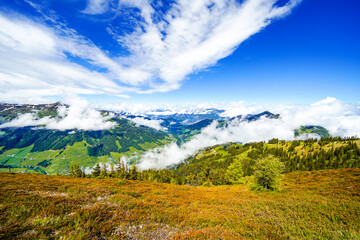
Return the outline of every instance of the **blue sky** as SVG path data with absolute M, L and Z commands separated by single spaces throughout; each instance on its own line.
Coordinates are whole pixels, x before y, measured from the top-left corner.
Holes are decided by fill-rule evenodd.
M 219 103 L 237 101 L 277 104 L 308 104 L 331 96 L 348 103 L 359 102 L 360 80 L 360 2 L 355 0 L 345 1 L 318 1 L 302 0 L 277 1 L 262 0 L 234 1 L 204 1 L 90 0 L 54 0 L 50 1 L 34 0 L 3 0 L 0 5 L 0 101 L 17 102 L 37 102 L 61 99 L 70 94 L 80 95 L 92 102 L 120 102 L 156 104 L 164 103 L 212 102 Z

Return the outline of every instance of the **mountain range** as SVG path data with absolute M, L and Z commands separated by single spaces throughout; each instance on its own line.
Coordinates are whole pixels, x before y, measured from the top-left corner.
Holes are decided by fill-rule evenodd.
M 134 115 L 103 110 L 99 110 L 103 116 L 109 116 L 107 121 L 114 123 L 114 127 L 109 129 L 95 130 L 61 129 L 48 129 L 45 125 L 6 127 L 2 124 L 11 122 L 23 114 L 30 113 L 38 119 L 51 118 L 62 118 L 59 114 L 59 107 L 70 107 L 58 102 L 51 104 L 28 105 L 0 103 L 0 171 L 20 171 L 46 173 L 51 174 L 68 172 L 71 165 L 75 164 L 89 169 L 98 163 L 114 163 L 122 157 L 126 157 L 130 164 L 135 161 L 138 154 L 157 147 L 174 142 L 180 145 L 188 141 L 194 136 L 200 133 L 202 129 L 217 121 L 218 127 L 226 127 L 229 121 L 256 121 L 262 118 L 277 119 L 281 116 L 267 111 L 257 114 L 240 115 L 232 118 L 222 117 L 223 110 L 211 109 L 201 112 L 165 114 Z M 329 135 L 328 131 L 320 126 L 302 126 L 293 133 L 297 136 L 314 133 L 323 137 Z M 161 129 L 155 129 L 146 124 L 153 121 L 160 124 Z M 137 119 L 142 121 L 133 121 Z

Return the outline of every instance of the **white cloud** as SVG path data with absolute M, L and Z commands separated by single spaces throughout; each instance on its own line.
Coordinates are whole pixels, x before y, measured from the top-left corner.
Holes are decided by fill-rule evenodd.
M 146 1 L 135 1 L 134 5 L 140 9 L 142 15 L 145 20 L 137 31 L 129 35 L 119 37 L 120 42 L 126 46 L 134 54 L 129 57 L 135 64 L 137 69 L 150 73 L 153 78 L 159 77 L 164 81 L 160 84 L 153 83 L 147 92 L 160 91 L 166 91 L 178 88 L 186 75 L 203 69 L 215 64 L 219 60 L 231 54 L 239 44 L 268 25 L 272 19 L 288 14 L 298 1 L 290 1 L 283 7 L 275 6 L 276 1 L 262 0 L 248 0 L 241 4 L 234 0 L 222 1 L 212 0 L 200 1 L 185 0 L 177 1 L 163 18 L 165 20 L 155 23 L 150 18 L 154 11 Z
M 137 125 L 145 126 L 153 128 L 157 130 L 161 130 L 164 131 L 168 129 L 166 128 L 161 126 L 161 122 L 162 124 L 163 120 L 156 120 L 148 119 L 141 117 L 136 117 L 134 118 L 127 118 L 128 120 L 133 122 Z
M 177 113 L 181 114 L 192 113 L 196 113 L 203 114 L 207 113 L 209 108 L 215 108 L 222 109 L 223 106 L 217 105 L 219 104 L 205 103 L 201 104 L 197 103 L 183 104 L 165 104 L 155 105 L 157 104 L 152 105 L 142 104 L 120 103 L 116 103 L 109 105 L 99 105 L 98 108 L 100 108 L 119 112 L 123 112 L 136 115 L 142 115 L 146 114 L 151 115 L 171 115 Z
M 152 105 L 144 104 L 135 104 L 120 102 L 122 103 L 116 103 L 104 105 L 98 105 L 97 108 L 105 109 L 113 111 L 126 113 L 136 115 L 156 115 L 160 116 L 162 115 L 185 114 L 208 114 L 215 109 L 225 111 L 219 115 L 228 118 L 234 117 L 239 115 L 256 114 L 270 109 L 272 106 L 265 106 L 257 105 L 253 103 L 249 104 L 242 101 L 237 102 L 223 103 L 198 103 L 176 104 L 156 104 Z
M 242 3 L 235 0 L 213 0 L 195 1 L 189 0 L 175 1 L 165 13 L 158 13 L 147 0 L 127 1 L 89 0 L 86 8 L 83 12 L 89 14 L 101 14 L 109 11 L 117 14 L 125 9 L 139 9 L 140 11 L 129 11 L 136 17 L 129 15 L 129 21 L 134 22 L 133 33 L 122 35 L 114 30 L 109 31 L 120 45 L 131 53 L 126 57 L 117 52 L 107 52 L 73 29 L 67 27 L 54 12 L 45 9 L 27 0 L 43 17 L 44 21 L 34 20 L 19 14 L 6 14 L 0 11 L 0 101 L 14 101 L 43 100 L 53 96 L 61 95 L 64 90 L 79 94 L 104 94 L 122 96 L 127 92 L 147 93 L 171 91 L 180 87 L 182 81 L 187 75 L 204 69 L 217 63 L 217 61 L 231 54 L 239 44 L 268 25 L 273 19 L 286 15 L 300 1 L 291 0 L 283 6 L 276 6 L 276 0 L 248 0 Z
M 314 106 L 318 106 L 330 104 L 337 102 L 337 99 L 333 97 L 327 97 L 327 98 L 313 104 L 311 105 Z
M 216 122 L 203 129 L 201 133 L 195 136 L 189 141 L 180 146 L 173 143 L 169 145 L 150 150 L 141 156 L 141 161 L 139 165 L 140 169 L 155 168 L 163 168 L 170 165 L 179 163 L 188 157 L 194 154 L 201 149 L 206 147 L 229 142 L 240 142 L 245 143 L 250 142 L 267 141 L 273 138 L 278 138 L 284 140 L 294 140 L 294 130 L 303 125 L 318 125 L 327 128 L 331 135 L 344 137 L 351 136 L 360 136 L 360 119 L 359 106 L 345 104 L 340 101 L 333 98 L 328 98 L 324 100 L 308 106 L 277 106 L 270 109 L 273 113 L 280 113 L 280 119 L 269 119 L 263 118 L 257 121 L 247 122 L 243 122 L 236 120 L 230 122 L 228 126 L 221 128 L 216 128 Z M 319 136 L 311 135 L 307 137 L 317 137 Z
M 128 89 L 120 86 L 104 74 L 89 69 L 81 65 L 68 60 L 66 54 L 68 54 L 86 59 L 100 66 L 101 62 L 111 64 L 113 61 L 108 58 L 96 47 L 84 40 L 75 38 L 72 34 L 63 32 L 63 36 L 55 30 L 20 16 L 10 17 L 0 13 L 0 85 L 1 101 L 11 101 L 15 100 L 22 101 L 33 98 L 43 100 L 44 97 L 55 96 L 70 92 L 78 94 L 98 94 L 102 93 L 115 95 Z
M 113 128 L 117 123 L 106 121 L 113 116 L 112 115 L 106 116 L 108 117 L 103 117 L 100 112 L 90 107 L 86 101 L 82 99 L 78 98 L 71 98 L 69 102 L 71 107 L 62 106 L 58 108 L 58 117 L 53 118 L 47 117 L 42 118 L 38 119 L 35 113 L 29 113 L 23 114 L 19 116 L 15 119 L 9 122 L 0 125 L 0 128 L 13 127 L 37 126 L 44 125 L 46 129 L 67 130 L 71 129 L 86 130 L 101 130 Z
M 281 122 L 275 119 L 262 119 L 257 121 L 248 123 L 249 122 L 241 122 L 238 120 L 231 121 L 228 127 L 222 128 L 217 128 L 217 122 L 214 122 L 210 125 L 202 130 L 200 134 L 193 137 L 190 141 L 183 144 L 179 147 L 176 143 L 150 150 L 141 157 L 141 161 L 139 165 L 140 169 L 157 168 L 163 168 L 170 165 L 179 163 L 197 152 L 201 149 L 206 147 L 229 142 L 249 142 L 267 140 L 276 137 L 289 140 L 293 138 L 294 131 L 290 129 L 284 129 Z
M 100 14 L 105 13 L 108 9 L 108 0 L 88 0 L 87 3 L 86 9 L 82 12 L 84 13 L 89 14 Z

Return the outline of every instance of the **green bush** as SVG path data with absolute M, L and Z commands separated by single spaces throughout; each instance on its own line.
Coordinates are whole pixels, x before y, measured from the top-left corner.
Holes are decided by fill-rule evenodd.
M 242 161 L 239 160 L 235 160 L 228 168 L 225 177 L 227 182 L 231 184 L 239 184 L 244 183 L 241 181 L 243 177 L 243 166 Z
M 280 160 L 271 156 L 262 159 L 258 161 L 255 167 L 255 171 L 254 175 L 255 183 L 252 187 L 253 189 L 260 190 L 264 189 L 271 190 L 279 190 L 280 180 L 279 175 L 283 172 L 284 166 L 283 162 L 278 161 Z

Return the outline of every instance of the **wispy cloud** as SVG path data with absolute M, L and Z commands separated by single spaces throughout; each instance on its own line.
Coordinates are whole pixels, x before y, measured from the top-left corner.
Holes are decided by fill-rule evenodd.
M 209 0 L 205 1 L 195 1 L 187 0 L 175 2 L 167 13 L 163 16 L 161 21 L 154 22 L 151 16 L 155 15 L 154 10 L 148 2 L 139 0 L 137 1 L 124 1 L 130 6 L 139 8 L 143 20 L 135 32 L 117 38 L 119 42 L 129 49 L 132 54 L 123 60 L 132 63 L 133 68 L 143 72 L 145 78 L 139 79 L 137 83 L 149 82 L 150 88 L 143 92 L 166 91 L 176 89 L 180 86 L 181 82 L 188 74 L 199 71 L 215 64 L 221 59 L 231 54 L 239 44 L 271 23 L 271 20 L 288 14 L 299 1 L 291 0 L 281 8 L 274 4 L 278 1 L 260 0 L 250 0 L 240 3 L 234 0 L 222 1 Z M 152 79 L 157 81 L 148 81 Z
M 100 14 L 105 13 L 108 9 L 109 5 L 109 1 L 107 0 L 88 0 L 87 3 L 86 9 L 83 10 L 83 13 L 90 14 Z
M 80 94 L 95 94 L 104 93 L 115 95 L 125 91 L 127 89 L 118 85 L 104 74 L 87 68 L 68 59 L 69 55 L 83 58 L 96 65 L 106 62 L 111 65 L 114 61 L 110 59 L 99 49 L 86 40 L 80 38 L 75 38 L 73 32 L 61 32 L 57 29 L 53 29 L 38 23 L 19 15 L 11 16 L 6 16 L 0 13 L 0 89 L 2 101 L 10 101 L 18 99 L 32 98 L 36 101 L 45 96 L 63 95 L 69 92 Z
M 230 55 L 242 42 L 268 25 L 275 19 L 290 13 L 299 0 L 289 0 L 284 6 L 278 6 L 276 0 L 248 0 L 241 3 L 235 0 L 174 1 L 165 12 L 157 10 L 149 1 L 143 0 L 126 1 L 90 0 L 82 13 L 94 15 L 106 13 L 122 14 L 126 8 L 135 16 L 125 15 L 133 23 L 131 32 L 126 34 L 112 29 L 108 31 L 114 38 L 117 44 L 130 52 L 126 57 L 115 51 L 110 53 L 73 29 L 69 28 L 53 11 L 48 11 L 28 0 L 26 1 L 41 14 L 43 20 L 31 19 L 20 14 L 12 14 L 0 12 L 0 101 L 24 101 L 28 99 L 38 101 L 70 91 L 79 94 L 105 94 L 123 96 L 127 93 L 135 92 L 141 93 L 165 92 L 179 88 L 187 75 L 204 69 L 215 64 L 221 59 Z

